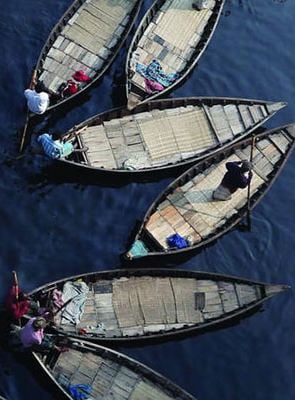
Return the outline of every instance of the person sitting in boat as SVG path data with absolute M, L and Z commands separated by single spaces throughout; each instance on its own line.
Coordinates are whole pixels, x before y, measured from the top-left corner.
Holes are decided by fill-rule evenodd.
M 38 136 L 37 141 L 41 146 L 43 151 L 49 158 L 53 159 L 57 159 L 66 157 L 73 153 L 82 152 L 86 152 L 88 149 L 88 147 L 79 148 L 75 148 L 70 140 L 65 141 L 61 138 L 54 138 L 52 134 L 45 133 Z M 35 148 L 35 152 L 39 153 L 39 150 Z
M 49 158 L 53 159 L 57 159 L 68 156 L 74 151 L 74 147 L 72 143 L 70 142 L 64 142 L 61 138 L 54 140 L 53 136 L 51 134 L 45 133 L 43 134 L 42 134 L 37 138 L 37 142 L 41 145 L 44 152 Z
M 29 110 L 33 113 L 38 114 L 44 114 L 47 109 L 50 103 L 50 95 L 46 90 L 46 89 L 42 83 L 42 82 L 37 83 L 37 82 L 36 78 L 34 78 L 31 83 L 29 88 L 24 91 L 24 94 L 27 100 L 27 106 Z
M 20 329 L 18 336 L 23 350 L 30 350 L 35 351 L 46 352 L 55 349 L 61 352 L 68 350 L 64 347 L 57 346 L 55 343 L 55 340 L 53 336 L 47 335 L 43 332 L 47 325 L 47 320 L 43 317 L 33 317 L 28 321 L 24 327 Z
M 6 299 L 6 308 L 9 316 L 12 320 L 16 321 L 23 317 L 25 314 L 34 315 L 38 315 L 40 310 L 38 304 L 30 299 L 27 295 L 20 290 L 20 289 L 13 286 L 10 290 Z
M 240 188 L 242 189 L 247 187 L 251 180 L 252 176 L 252 172 L 251 170 L 252 166 L 250 162 L 246 160 L 241 161 L 227 162 L 226 167 L 227 171 L 224 176 L 221 183 L 213 193 L 212 197 L 216 200 L 222 200 L 222 201 L 231 199 L 231 195 L 235 192 Z M 248 172 L 248 176 L 244 175 Z

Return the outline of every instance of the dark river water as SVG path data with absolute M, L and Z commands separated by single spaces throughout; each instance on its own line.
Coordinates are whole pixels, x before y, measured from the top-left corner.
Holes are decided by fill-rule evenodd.
M 151 182 L 132 183 L 107 181 L 85 183 L 73 175 L 65 176 L 57 170 L 53 172 L 40 158 L 28 156 L 17 160 L 20 130 L 25 120 L 25 103 L 22 93 L 43 45 L 52 27 L 70 4 L 72 0 L 3 0 L 0 9 L 0 84 L 1 97 L 0 120 L 0 201 L 1 205 L 0 246 L 1 280 L 0 295 L 2 299 L 11 281 L 11 270 L 16 268 L 22 288 L 27 291 L 48 281 L 84 272 L 121 267 L 120 254 L 124 252 L 130 233 L 155 197 L 171 180 L 172 176 Z M 264 311 L 242 321 L 239 325 L 183 340 L 141 347 L 119 349 L 165 375 L 201 400 L 290 400 L 295 398 L 294 289 L 294 261 L 295 257 L 294 208 L 295 155 L 292 155 L 279 178 L 252 215 L 252 233 L 245 233 L 234 230 L 206 249 L 179 265 L 180 268 L 226 273 L 269 282 L 290 284 L 293 288 L 266 303 Z M 295 121 L 295 37 L 294 32 L 295 0 L 227 0 L 223 14 L 215 34 L 201 61 L 188 80 L 170 96 L 226 96 L 288 101 L 289 105 L 266 124 L 268 128 Z M 62 132 L 94 114 L 124 103 L 124 68 L 128 42 L 106 75 L 81 101 L 61 114 L 51 116 L 35 129 L 39 132 L 43 129 Z M 38 371 L 16 360 L 1 348 L 0 390 L 9 400 L 56 399 L 48 382 L 41 380 Z M 144 9 L 151 5 L 151 0 L 145 0 Z

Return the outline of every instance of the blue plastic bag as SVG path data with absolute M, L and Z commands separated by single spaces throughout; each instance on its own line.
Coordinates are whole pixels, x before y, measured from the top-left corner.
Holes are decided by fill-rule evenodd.
M 189 242 L 179 234 L 173 234 L 167 238 L 167 242 L 170 248 L 175 248 L 175 247 L 179 249 L 185 248 L 189 246 Z

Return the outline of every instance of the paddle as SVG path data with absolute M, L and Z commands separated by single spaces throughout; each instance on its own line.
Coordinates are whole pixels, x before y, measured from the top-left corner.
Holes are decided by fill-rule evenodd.
M 248 185 L 247 202 L 247 230 L 250 231 L 251 231 L 251 215 L 250 198 L 251 180 L 250 181 Z M 256 138 L 254 134 L 253 134 L 251 143 L 250 158 L 250 162 L 252 165 L 254 149 L 255 145 L 255 140 Z
M 30 112 L 28 109 L 26 116 L 25 124 L 22 133 L 21 140 L 19 149 L 19 153 L 22 153 L 24 146 L 26 135 L 27 129 L 29 124 L 30 116 Z M 32 89 L 35 84 L 36 79 L 37 75 L 37 71 L 35 68 L 32 73 L 31 82 L 30 80 L 29 88 Z

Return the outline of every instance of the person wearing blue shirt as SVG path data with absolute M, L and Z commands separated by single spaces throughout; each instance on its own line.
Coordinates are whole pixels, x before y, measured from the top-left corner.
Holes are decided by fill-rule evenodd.
M 58 159 L 60 158 L 69 156 L 74 150 L 73 144 L 70 142 L 65 142 L 65 143 L 61 140 L 60 139 L 56 140 L 53 140 L 52 135 L 48 134 L 49 133 L 44 133 L 37 138 L 37 142 L 42 146 L 44 152 L 49 158 L 54 159 Z

